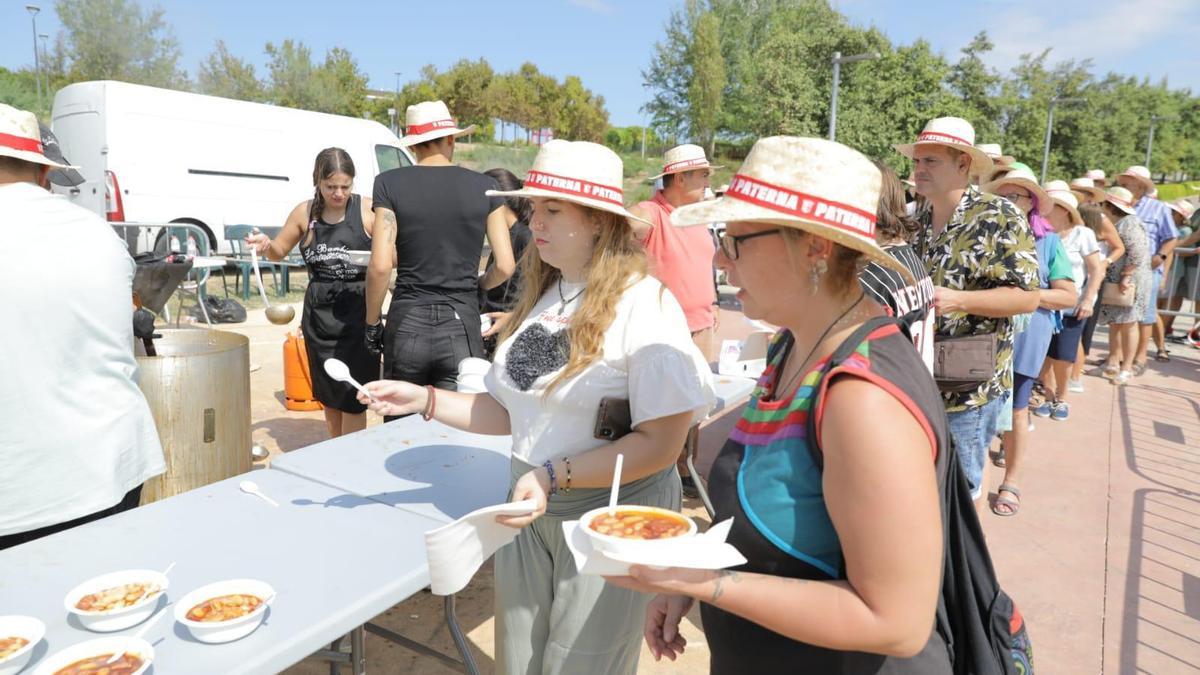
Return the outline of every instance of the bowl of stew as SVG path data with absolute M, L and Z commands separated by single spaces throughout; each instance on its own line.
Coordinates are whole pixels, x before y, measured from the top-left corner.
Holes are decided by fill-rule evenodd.
M 158 600 L 169 586 L 168 578 L 159 571 L 151 570 L 125 570 L 97 576 L 80 584 L 67 593 L 64 600 L 66 610 L 76 616 L 85 629 L 97 632 L 111 632 L 123 630 L 143 622 L 153 614 Z
M 154 649 L 149 643 L 142 639 L 129 636 L 110 636 L 91 640 L 71 646 L 52 655 L 40 664 L 33 675 L 94 675 L 99 672 L 106 672 L 110 675 L 139 675 L 145 672 L 154 659 Z M 122 656 L 112 664 L 105 664 L 112 655 L 118 653 Z
M 41 641 L 45 633 L 45 624 L 32 616 L 0 616 L 0 675 L 12 675 L 22 670 L 31 658 L 36 644 Z
M 694 536 L 697 530 L 695 523 L 689 518 L 675 511 L 654 507 L 634 505 L 618 505 L 611 512 L 607 506 L 587 512 L 580 520 L 580 524 L 595 549 L 605 552 L 626 554 L 655 549 L 664 543 Z
M 175 619 L 187 628 L 195 639 L 208 643 L 222 643 L 239 639 L 253 632 L 264 620 L 268 604 L 274 599 L 275 591 L 268 583 L 252 579 L 233 579 L 209 584 L 185 595 L 176 605 Z

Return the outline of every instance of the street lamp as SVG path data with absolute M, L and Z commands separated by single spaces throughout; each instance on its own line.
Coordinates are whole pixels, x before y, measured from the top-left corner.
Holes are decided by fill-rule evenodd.
M 396 79 L 396 86 L 395 90 L 396 94 L 395 112 L 395 132 L 397 136 L 400 136 L 399 123 L 399 115 L 400 93 L 401 87 L 400 82 L 402 71 L 395 71 Z
M 841 51 L 835 51 L 832 59 L 833 73 L 829 133 L 829 140 L 834 141 L 836 132 L 837 101 L 840 78 L 840 65 L 867 60 L 878 59 L 882 57 L 880 52 L 869 52 L 842 58 Z
M 1082 103 L 1086 103 L 1087 99 L 1079 97 L 1060 97 L 1056 96 L 1051 99 L 1049 106 L 1047 126 L 1045 135 L 1043 159 L 1040 182 L 1045 183 L 1047 173 L 1055 105 L 1060 103 L 1067 104 Z
M 1152 114 L 1150 118 L 1150 123 L 1146 153 L 1145 166 L 1149 171 L 1151 160 L 1155 126 L 1156 122 L 1177 119 L 1176 115 L 1162 115 Z
M 33 45 L 35 60 L 35 77 L 37 89 L 38 104 L 39 112 L 42 107 L 42 96 L 41 79 L 40 62 L 37 45 L 36 14 L 40 12 L 40 7 L 35 5 L 26 5 L 26 9 L 31 14 L 33 41 Z
M 47 34 L 37 34 L 42 43 L 41 56 L 42 60 L 47 60 L 48 65 L 47 70 L 43 75 L 43 79 L 45 84 L 45 90 L 47 98 L 51 98 L 51 89 L 49 85 L 49 67 L 47 41 L 50 36 Z

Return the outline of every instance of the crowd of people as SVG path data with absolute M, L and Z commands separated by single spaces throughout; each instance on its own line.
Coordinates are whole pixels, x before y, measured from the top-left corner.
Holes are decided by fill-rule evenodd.
M 1200 234 L 1178 229 L 1194 214 L 1190 204 L 1158 202 L 1148 170 L 1129 166 L 1110 187 L 1101 173 L 1041 184 L 1029 167 L 976 140 L 971 123 L 953 116 L 931 120 L 912 142 L 894 146 L 913 166 L 909 181 L 850 147 L 822 139 L 781 136 L 759 139 L 719 197 L 711 197 L 712 164 L 701 146 L 683 145 L 667 151 L 652 199 L 626 207 L 622 159 L 602 145 L 557 139 L 543 145 L 524 180 L 500 168 L 482 174 L 454 164 L 455 139 L 465 134 L 442 101 L 409 106 L 403 142 L 418 162 L 377 176 L 371 198 L 352 193 L 355 167 L 346 151 L 329 147 L 314 159 L 314 197 L 295 206 L 276 238 L 254 233 L 245 242 L 272 260 L 299 246 L 309 272 L 302 324 L 310 364 L 339 357 L 369 392 L 356 395 L 311 369 L 331 437 L 363 429 L 368 407 L 389 420 L 413 414 L 471 432 L 512 436 L 510 499 L 535 503 L 532 513 L 499 518 L 521 531 L 495 560 L 496 668 L 503 673 L 635 672 L 643 639 L 656 658 L 674 658 L 686 648 L 679 621 L 699 600 L 713 673 L 760 672 L 784 662 L 799 670 L 828 673 L 977 673 L 967 662 L 992 660 L 993 672 L 1032 672 L 1031 643 L 1018 610 L 1002 603 L 975 614 L 971 632 L 947 571 L 969 552 L 947 533 L 957 522 L 978 533 L 980 515 L 1017 516 L 1034 415 L 1067 422 L 1097 325 L 1108 326 L 1109 348 L 1097 371 L 1119 386 L 1146 372 L 1151 340 L 1158 360 L 1168 360 L 1173 321 L 1158 319 L 1159 294 L 1170 311 L 1195 288 L 1196 256 L 1172 265 L 1174 246 L 1193 247 Z M 162 452 L 134 379 L 129 299 L 132 262 L 100 218 L 47 193 L 48 180 L 71 170 L 31 114 L 0 106 L 0 209 L 22 215 L 9 237 L 29 236 L 39 222 L 111 254 L 112 271 L 102 283 L 66 283 L 60 270 L 37 283 L 71 292 L 70 312 L 41 312 L 46 300 L 19 293 L 45 267 L 7 267 L 3 307 L 63 325 L 5 334 L 3 353 L 24 355 L 0 393 L 26 432 L 0 444 L 0 457 L 25 461 L 20 480 L 0 478 L 0 549 L 135 504 L 142 481 L 162 471 Z M 718 522 L 733 518 L 728 539 L 749 561 L 735 570 L 633 567 L 626 578 L 579 575 L 561 524 L 607 502 L 616 457 L 624 456 L 619 502 L 676 509 L 701 476 L 680 476 L 680 450 L 712 404 L 717 295 L 713 268 L 724 272 L 746 317 L 778 327 L 756 388 L 706 478 Z M 29 391 L 106 391 L 105 414 L 59 400 L 30 404 Z M 490 359 L 483 393 L 458 392 L 459 364 L 470 357 Z M 90 357 L 107 365 L 71 373 L 70 387 L 33 387 L 34 379 Z M 1005 475 L 993 501 L 984 499 L 989 454 Z M 999 593 L 981 537 L 968 554 L 980 557 L 993 593 Z M 65 471 L 80 458 L 76 436 L 89 438 L 87 465 Z M 369 266 L 352 265 L 349 251 L 371 250 Z M 127 392 L 124 414 L 114 415 L 112 391 Z M 44 428 L 73 429 L 71 438 L 38 434 Z M 55 493 L 29 495 L 28 485 L 55 485 Z M 492 251 L 480 274 L 484 241 Z M 1002 648 L 982 648 L 980 634 Z

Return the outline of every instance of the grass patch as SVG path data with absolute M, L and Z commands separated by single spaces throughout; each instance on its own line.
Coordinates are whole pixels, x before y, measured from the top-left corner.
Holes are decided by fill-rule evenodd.
M 1190 182 L 1158 185 L 1158 198 L 1163 201 L 1172 201 L 1179 198 L 1186 197 L 1195 197 L 1200 196 L 1200 181 Z

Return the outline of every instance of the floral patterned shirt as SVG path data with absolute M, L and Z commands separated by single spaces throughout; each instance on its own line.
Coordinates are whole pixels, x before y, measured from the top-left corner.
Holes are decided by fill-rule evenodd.
M 924 228 L 918 233 L 915 247 L 920 252 L 935 286 L 958 290 L 975 291 L 1010 286 L 1032 291 L 1038 288 L 1038 265 L 1034 235 L 1024 214 L 1008 201 L 998 196 L 983 193 L 973 184 L 967 190 L 945 229 L 935 238 L 932 234 L 932 209 L 927 207 L 915 215 Z M 955 393 L 943 392 L 947 412 L 954 412 L 981 406 L 1012 389 L 1013 329 L 1011 319 L 986 317 L 961 313 L 938 314 L 934 330 L 938 337 L 954 337 L 991 333 L 997 334 L 997 360 L 993 377 L 974 391 Z

